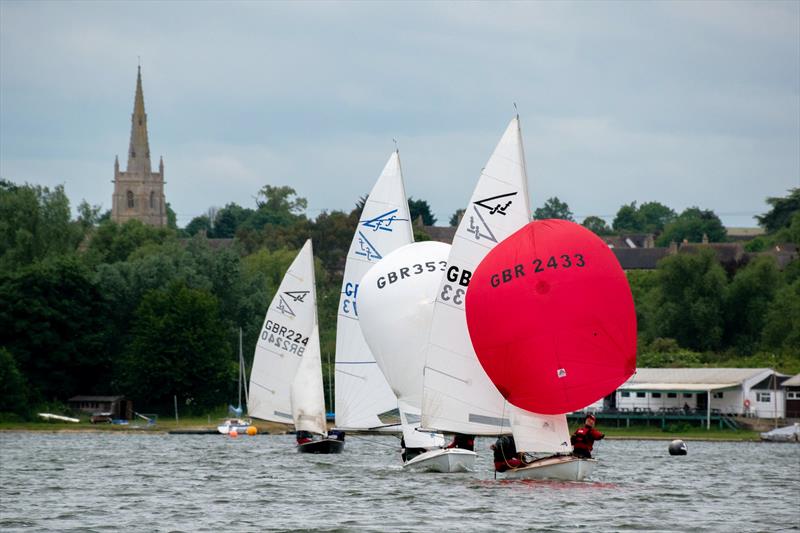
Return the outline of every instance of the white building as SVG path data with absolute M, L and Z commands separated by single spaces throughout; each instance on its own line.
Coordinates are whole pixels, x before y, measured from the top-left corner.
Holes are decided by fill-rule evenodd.
M 763 418 L 784 418 L 784 391 L 780 386 L 786 377 L 767 368 L 753 369 L 729 368 L 687 368 L 665 369 L 641 368 L 617 390 L 612 402 L 606 401 L 604 408 L 614 407 L 618 410 L 643 411 L 687 410 L 711 412 L 716 411 L 724 414 L 752 416 Z

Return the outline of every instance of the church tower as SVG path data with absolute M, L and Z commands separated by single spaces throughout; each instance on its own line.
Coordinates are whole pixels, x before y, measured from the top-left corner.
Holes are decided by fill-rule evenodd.
M 167 226 L 167 215 L 164 191 L 164 169 L 163 158 L 160 159 L 158 172 L 152 172 L 151 161 L 147 129 L 147 116 L 145 112 L 141 75 L 141 66 L 138 70 L 127 165 L 126 170 L 120 172 L 118 155 L 114 164 L 114 188 L 111 217 L 116 223 L 123 223 L 129 220 L 136 219 L 153 226 Z

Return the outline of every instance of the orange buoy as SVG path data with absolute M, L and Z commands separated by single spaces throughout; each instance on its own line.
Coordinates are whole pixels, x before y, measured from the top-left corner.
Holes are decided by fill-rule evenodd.
M 234 429 L 233 429 L 229 431 L 228 435 L 233 438 L 234 438 L 238 436 L 238 432 Z
M 249 426 L 246 431 L 247 435 L 252 436 L 256 435 L 258 431 L 256 427 L 254 426 Z

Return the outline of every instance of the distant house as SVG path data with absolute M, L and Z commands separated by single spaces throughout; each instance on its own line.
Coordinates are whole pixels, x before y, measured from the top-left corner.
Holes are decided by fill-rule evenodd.
M 800 418 L 800 373 L 782 382 L 782 386 L 785 396 L 785 412 L 786 418 Z
M 93 415 L 98 414 L 107 414 L 113 419 L 131 420 L 133 416 L 132 402 L 123 396 L 74 396 L 67 401 L 70 408 Z
M 788 377 L 767 368 L 746 369 L 736 368 L 640 368 L 629 380 L 619 387 L 614 396 L 605 400 L 602 409 L 659 411 L 657 410 L 682 409 L 767 418 L 784 416 L 780 383 Z M 776 387 L 771 386 L 774 379 Z

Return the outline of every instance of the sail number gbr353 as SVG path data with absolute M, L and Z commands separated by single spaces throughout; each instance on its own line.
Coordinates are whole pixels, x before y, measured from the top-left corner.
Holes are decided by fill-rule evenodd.
M 302 356 L 309 339 L 300 333 L 279 324 L 271 320 L 265 322 L 264 328 L 261 334 L 261 339 L 290 354 L 294 354 Z

